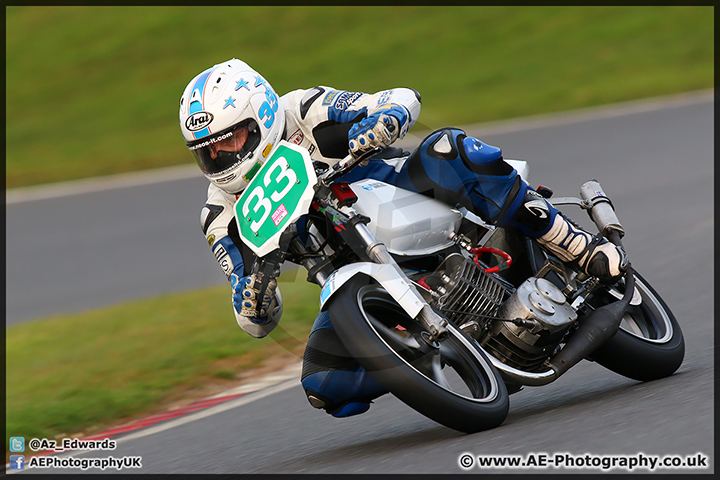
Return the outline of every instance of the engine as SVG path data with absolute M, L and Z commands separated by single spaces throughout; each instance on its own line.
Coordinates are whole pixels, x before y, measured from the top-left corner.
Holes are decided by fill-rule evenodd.
M 551 282 L 543 278 L 529 277 L 511 294 L 508 286 L 480 268 L 470 259 L 458 254 L 450 254 L 434 273 L 417 280 L 429 303 L 454 323 L 479 342 L 486 351 L 507 365 L 528 372 L 540 371 L 543 363 L 554 350 L 577 317 L 575 312 L 566 301 L 564 294 Z M 511 320 L 521 319 L 520 322 L 502 321 L 496 318 Z
M 498 316 L 507 319 L 521 319 L 530 321 L 532 327 L 520 326 L 510 322 L 497 321 L 493 322 L 487 334 L 479 340 L 482 347 L 497 359 L 515 368 L 529 372 L 538 371 L 547 357 L 550 356 L 578 315 L 567 302 L 562 292 L 551 282 L 542 278 L 530 277 L 505 301 L 498 311 Z
M 437 269 L 431 275 L 423 277 L 417 282 L 423 287 L 427 302 L 437 309 L 454 323 L 464 329 L 468 333 L 467 329 L 479 330 L 488 320 L 484 317 L 494 316 L 500 307 L 505 290 L 498 280 L 481 269 L 470 259 L 455 253 L 447 256 Z

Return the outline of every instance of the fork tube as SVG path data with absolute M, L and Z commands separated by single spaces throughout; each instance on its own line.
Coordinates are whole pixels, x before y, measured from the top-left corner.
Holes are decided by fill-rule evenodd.
M 402 271 L 397 264 L 388 251 L 385 245 L 374 237 L 365 224 L 361 223 L 355 223 L 355 229 L 363 243 L 366 245 L 366 254 L 376 263 L 393 265 L 400 271 Z
M 355 229 L 361 239 L 366 246 L 366 252 L 369 257 L 377 263 L 392 265 L 402 278 L 407 279 L 405 274 L 382 242 L 376 239 L 364 223 L 355 223 Z M 423 305 L 422 309 L 418 315 L 417 319 L 422 323 L 431 335 L 433 339 L 440 340 L 447 335 L 446 327 L 447 323 L 445 319 L 439 316 L 417 291 L 413 284 L 408 281 L 408 287 Z
M 307 254 L 308 250 L 304 244 L 296 237 L 291 240 L 290 247 L 293 253 L 302 254 Z M 302 266 L 309 272 L 320 262 L 314 258 L 304 258 L 301 262 Z M 321 286 L 325 283 L 328 277 L 321 271 L 319 270 L 314 274 L 316 283 Z

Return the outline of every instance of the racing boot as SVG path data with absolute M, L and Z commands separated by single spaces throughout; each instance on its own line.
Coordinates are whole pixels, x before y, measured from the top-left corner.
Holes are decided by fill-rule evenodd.
M 504 215 L 497 223 L 501 225 L 516 226 L 526 235 L 537 240 L 542 247 L 565 262 L 570 263 L 586 274 L 597 277 L 604 283 L 609 284 L 617 282 L 625 273 L 628 261 L 624 251 L 600 235 L 591 235 L 569 220 L 543 197 L 521 180 L 519 192 Z

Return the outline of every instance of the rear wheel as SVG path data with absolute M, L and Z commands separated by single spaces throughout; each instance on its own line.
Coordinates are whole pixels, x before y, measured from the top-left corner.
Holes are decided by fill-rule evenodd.
M 593 353 L 589 358 L 619 374 L 636 380 L 647 381 L 665 377 L 673 374 L 680 366 L 684 357 L 684 339 L 676 318 L 659 295 L 639 274 L 635 273 L 636 286 L 634 296 L 623 318 L 617 333 Z M 612 287 L 594 293 L 589 299 L 590 304 L 597 307 L 617 299 L 623 293 Z
M 348 351 L 375 379 L 403 402 L 434 421 L 459 431 L 471 433 L 495 427 L 501 424 L 507 416 L 509 405 L 507 390 L 501 378 L 477 344 L 458 328 L 450 323 L 447 337 L 439 342 L 432 341 L 422 325 L 411 318 L 380 285 L 370 282 L 367 277 L 359 276 L 347 282 L 329 301 L 329 314 L 335 330 Z

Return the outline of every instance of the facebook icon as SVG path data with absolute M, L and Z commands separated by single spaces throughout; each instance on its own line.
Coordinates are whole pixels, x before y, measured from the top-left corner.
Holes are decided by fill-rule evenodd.
M 11 455 L 10 458 L 10 469 L 13 470 L 23 470 L 25 466 L 25 459 L 24 455 Z

